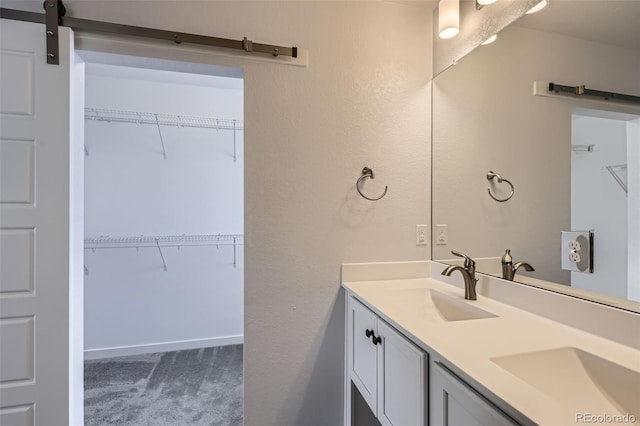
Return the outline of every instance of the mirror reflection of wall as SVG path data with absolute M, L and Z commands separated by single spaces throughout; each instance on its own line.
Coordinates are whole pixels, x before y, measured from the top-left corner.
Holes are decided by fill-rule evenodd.
M 573 218 L 572 195 L 572 159 L 579 155 L 571 150 L 574 116 L 577 110 L 595 109 L 640 115 L 640 107 L 560 96 L 533 96 L 533 81 L 554 82 L 567 85 L 582 85 L 599 90 L 640 95 L 640 45 L 616 46 L 587 38 L 519 26 L 522 22 L 518 21 L 499 33 L 496 43 L 478 48 L 433 80 L 433 258 L 437 260 L 452 259 L 451 250 L 460 250 L 479 260 L 478 271 L 500 276 L 500 258 L 509 248 L 514 262 L 526 261 L 535 267 L 535 272 L 518 271 L 514 280 L 533 284 L 539 280 L 582 288 L 620 298 L 639 299 L 632 294 L 640 293 L 640 273 L 636 262 L 626 261 L 633 255 L 640 259 L 637 237 L 629 238 L 627 243 L 618 241 L 627 250 L 609 249 L 623 261 L 613 267 L 608 279 L 574 277 L 578 275 L 561 269 L 560 231 L 596 229 Z M 487 188 L 500 192 L 504 188 L 485 179 L 489 170 L 499 173 L 515 185 L 513 199 L 498 204 L 488 196 Z M 633 198 L 622 195 L 622 201 L 627 201 L 628 235 L 638 235 L 636 223 L 632 223 Z M 437 224 L 447 224 L 447 245 L 437 244 Z M 600 233 L 596 230 L 595 252 L 608 249 L 600 244 Z M 635 22 L 640 21 L 640 9 L 634 4 L 628 15 L 636 14 Z M 551 2 L 547 12 L 556 17 L 560 13 Z M 581 201 L 593 205 L 601 202 L 596 196 Z M 586 2 L 563 2 L 565 7 L 577 7 Z M 638 141 L 634 146 L 640 146 L 640 140 L 632 130 L 629 137 Z M 532 17 L 527 17 L 526 26 L 534 27 Z M 598 178 L 606 177 L 598 168 Z M 612 166 L 625 163 L 617 160 Z M 627 181 L 634 179 L 628 172 Z

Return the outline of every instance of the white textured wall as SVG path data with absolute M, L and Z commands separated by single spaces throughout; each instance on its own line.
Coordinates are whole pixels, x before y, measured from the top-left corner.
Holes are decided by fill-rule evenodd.
M 225 130 L 184 128 L 161 126 L 167 158 L 163 159 L 157 126 L 86 120 L 85 145 L 90 153 L 85 159 L 85 237 L 107 236 L 116 237 L 215 234 L 243 234 L 243 131 L 237 131 L 237 162 L 233 162 L 233 131 Z M 223 245 L 218 248 L 213 246 L 166 247 L 162 249 L 168 270 L 163 272 L 163 263 L 156 247 L 85 250 L 85 264 L 90 273 L 85 278 L 85 350 L 91 351 L 126 347 L 128 354 L 162 351 L 157 345 L 181 343 L 194 347 L 242 342 L 243 328 L 243 246 L 237 246 L 237 266 L 233 267 L 233 246 Z M 241 82 L 238 89 L 231 89 L 227 79 L 214 78 L 195 86 L 189 77 L 178 78 L 175 74 L 156 71 L 142 72 L 138 70 L 89 65 L 86 81 L 86 107 L 243 120 L 243 94 Z M 111 352 L 91 352 L 87 356 L 114 356 Z
M 571 152 L 571 226 L 573 230 L 594 230 L 594 270 L 592 274 L 571 272 L 571 286 L 622 298 L 627 298 L 627 234 L 628 198 L 624 191 L 608 172 L 603 172 L 603 167 L 627 163 L 627 125 L 625 121 L 612 119 L 574 115 L 572 122 L 572 145 L 594 145 L 594 152 Z
M 429 248 L 415 246 L 415 224 L 430 222 L 430 144 L 431 9 L 388 2 L 313 2 L 67 1 L 71 16 L 172 29 L 236 39 L 246 36 L 257 42 L 296 45 L 310 52 L 309 67 L 302 68 L 245 59 L 177 53 L 173 46 L 154 52 L 158 56 L 174 56 L 245 68 L 245 264 L 245 424 L 249 426 L 336 425 L 342 423 L 343 403 L 344 299 L 339 287 L 341 262 L 413 260 L 429 259 Z M 365 164 L 375 169 L 377 179 L 366 186 L 373 194 L 388 184 L 389 194 L 377 204 L 364 201 L 356 193 L 354 184 Z M 41 2 L 33 1 L 30 8 L 41 11 Z
M 505 249 L 510 248 L 515 261 L 529 261 L 537 270 L 532 276 L 555 282 L 569 284 L 569 273 L 560 269 L 560 231 L 570 229 L 570 166 L 571 112 L 576 107 L 608 108 L 604 103 L 532 96 L 533 81 L 551 81 L 563 84 L 584 84 L 588 87 L 624 93 L 640 93 L 640 58 L 637 52 L 578 39 L 511 26 L 502 32 L 495 43 L 480 47 L 434 79 L 433 188 L 433 224 L 448 224 L 449 244 L 445 246 L 434 246 L 434 259 L 451 258 L 450 249 L 461 250 L 474 257 L 501 257 Z M 488 197 L 489 183 L 484 175 L 490 170 L 501 174 L 515 185 L 515 195 L 507 203 L 497 203 Z

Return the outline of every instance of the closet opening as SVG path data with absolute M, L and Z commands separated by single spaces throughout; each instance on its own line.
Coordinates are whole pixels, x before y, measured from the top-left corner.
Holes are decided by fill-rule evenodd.
M 575 108 L 571 114 L 571 229 L 576 230 L 592 230 L 594 234 L 593 272 L 571 271 L 571 286 L 577 288 L 625 299 L 640 300 L 640 265 L 637 260 L 640 256 L 640 171 L 640 115 L 589 108 Z
M 185 424 L 242 425 L 243 399 L 244 239 L 244 84 L 242 69 L 88 52 L 77 52 L 85 62 L 84 149 L 84 416 L 86 425 Z

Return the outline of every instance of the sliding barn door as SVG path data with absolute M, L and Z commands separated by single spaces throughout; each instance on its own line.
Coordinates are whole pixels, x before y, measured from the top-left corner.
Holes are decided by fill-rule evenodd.
M 69 424 L 69 347 L 70 343 L 69 304 L 70 256 L 69 252 L 70 184 L 70 101 L 73 42 L 71 29 L 60 28 L 60 66 L 47 65 L 45 53 L 45 25 L 2 19 L 0 23 L 0 80 L 0 360 L 0 425 L 34 425 L 61 426 Z

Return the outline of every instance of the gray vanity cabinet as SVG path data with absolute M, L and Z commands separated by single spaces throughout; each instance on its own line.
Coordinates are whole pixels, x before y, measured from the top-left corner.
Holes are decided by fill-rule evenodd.
M 354 384 L 380 423 L 385 426 L 418 426 L 427 425 L 427 381 L 428 355 L 421 350 L 353 297 L 348 297 L 347 344 L 347 380 Z M 352 421 L 348 413 L 347 424 Z
M 432 362 L 430 370 L 430 426 L 510 426 L 518 424 L 481 396 L 474 390 L 438 362 Z
M 345 426 L 371 425 L 376 423 L 371 414 L 384 426 L 512 426 L 518 423 L 442 364 L 438 354 L 428 354 L 350 294 L 347 299 L 346 344 L 346 384 Z M 358 419 L 358 413 L 362 414 L 366 403 L 370 409 L 367 420 Z M 360 401 L 357 410 L 353 409 L 355 400 Z M 363 398 L 355 398 L 355 392 L 359 393 Z

